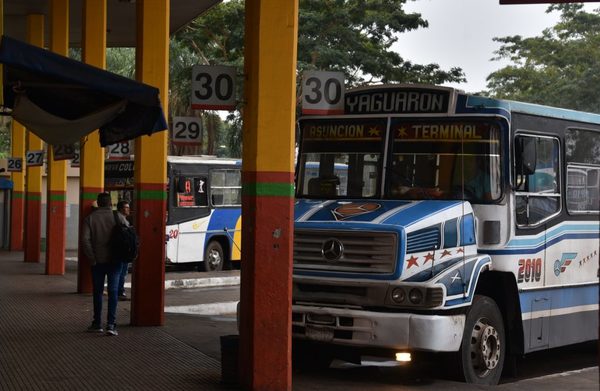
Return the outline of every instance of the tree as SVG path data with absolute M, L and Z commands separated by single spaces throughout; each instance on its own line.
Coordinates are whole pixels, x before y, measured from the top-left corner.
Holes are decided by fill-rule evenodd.
M 540 37 L 524 38 L 518 35 L 493 39 L 502 44 L 494 60 L 507 59 L 514 63 L 488 75 L 488 95 L 493 97 L 516 100 L 593 112 L 600 112 L 600 93 L 597 88 L 600 82 L 600 14 L 598 10 L 591 13 L 585 12 L 581 4 L 555 4 L 548 7 L 547 12 L 561 12 L 560 21 L 554 26 L 544 30 Z
M 390 49 L 402 32 L 429 26 L 419 13 L 406 14 L 402 8 L 407 0 L 300 0 L 298 50 L 298 73 L 307 70 L 332 70 L 344 72 L 349 86 L 386 82 L 414 82 L 435 84 L 466 81 L 460 67 L 444 71 L 437 64 L 415 65 Z M 244 1 L 232 0 L 220 4 L 188 25 L 176 34 L 175 40 L 195 53 L 202 64 L 215 64 L 234 65 L 241 69 L 243 65 L 244 21 Z M 239 144 L 230 146 L 233 151 L 240 145 L 241 122 L 236 115 L 230 115 L 228 139 Z M 237 96 L 241 96 L 241 85 Z

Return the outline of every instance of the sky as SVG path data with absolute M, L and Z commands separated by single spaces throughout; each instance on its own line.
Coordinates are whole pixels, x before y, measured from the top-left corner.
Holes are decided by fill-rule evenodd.
M 430 23 L 428 28 L 415 30 L 401 34 L 398 42 L 392 47 L 405 59 L 419 64 L 438 63 L 442 69 L 448 70 L 452 67 L 462 67 L 468 83 L 446 84 L 470 92 L 477 92 L 486 88 L 486 78 L 490 73 L 507 65 L 508 61 L 491 61 L 495 51 L 500 48 L 500 43 L 494 42 L 492 38 L 519 35 L 526 37 L 539 36 L 544 29 L 555 25 L 559 18 L 558 12 L 545 14 L 548 4 L 520 5 L 499 5 L 499 0 L 417 0 L 407 2 L 404 7 L 405 12 L 417 12 Z M 599 7 L 600 3 L 586 3 L 585 10 L 590 11 Z

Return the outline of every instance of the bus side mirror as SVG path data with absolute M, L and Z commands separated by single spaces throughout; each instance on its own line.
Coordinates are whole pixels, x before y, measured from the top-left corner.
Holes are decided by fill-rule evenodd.
M 517 176 L 522 175 L 530 175 L 535 174 L 537 157 L 537 148 L 536 139 L 532 137 L 517 137 L 515 140 L 515 152 L 516 174 Z

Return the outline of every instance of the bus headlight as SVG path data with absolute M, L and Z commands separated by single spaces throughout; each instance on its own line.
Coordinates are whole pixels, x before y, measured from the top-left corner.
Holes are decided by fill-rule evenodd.
M 414 288 L 410 290 L 409 295 L 409 300 L 412 304 L 417 305 L 422 303 L 423 299 L 423 294 L 420 289 L 416 288 Z
M 399 304 L 400 304 L 404 302 L 406 298 L 406 294 L 403 288 L 395 288 L 392 292 L 391 296 L 393 301 Z

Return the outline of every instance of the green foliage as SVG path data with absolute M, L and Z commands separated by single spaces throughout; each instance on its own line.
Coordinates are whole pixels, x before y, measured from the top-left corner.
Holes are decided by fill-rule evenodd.
M 0 116 L 0 158 L 7 158 L 11 156 L 11 129 L 12 131 L 11 122 L 11 117 L 7 116 Z
M 407 0 L 300 0 L 299 6 L 298 73 L 307 70 L 327 70 L 344 72 L 350 86 L 382 82 L 406 82 L 438 84 L 446 82 L 465 82 L 464 74 L 460 68 L 442 69 L 436 64 L 414 64 L 390 49 L 398 39 L 401 33 L 429 26 L 417 13 L 406 14 L 402 8 Z M 196 58 L 196 63 L 230 65 L 243 69 L 244 41 L 244 0 L 232 0 L 219 4 L 178 32 L 172 42 L 171 50 L 187 54 L 171 56 L 171 95 L 180 93 L 180 97 L 172 98 L 173 106 L 171 113 L 183 111 L 188 106 L 191 93 L 187 88 L 191 77 L 184 64 L 189 59 Z M 229 116 L 225 134 L 219 134 L 219 145 L 226 145 L 226 149 L 218 149 L 237 157 L 241 155 L 241 119 L 237 113 Z M 238 96 L 242 96 L 242 86 L 238 84 Z M 181 61 L 181 65 L 175 63 Z
M 402 8 L 407 0 L 300 0 L 298 50 L 298 70 L 334 70 L 344 72 L 350 85 L 370 84 L 376 82 L 413 82 L 437 84 L 450 81 L 455 82 L 465 81 L 461 68 L 453 68 L 448 71 L 441 70 L 437 64 L 418 65 L 404 59 L 398 53 L 391 51 L 391 47 L 400 37 L 400 33 L 428 26 L 427 22 L 417 13 L 406 14 Z
M 494 60 L 509 59 L 512 64 L 490 74 L 487 79 L 488 94 L 493 97 L 523 101 L 600 113 L 600 93 L 597 87 L 600 81 L 600 11 L 596 10 L 591 13 L 585 12 L 581 4 L 555 4 L 548 7 L 547 12 L 561 12 L 560 20 L 556 25 L 543 31 L 541 36 L 529 38 L 518 36 L 503 37 L 493 39 L 502 44 Z

